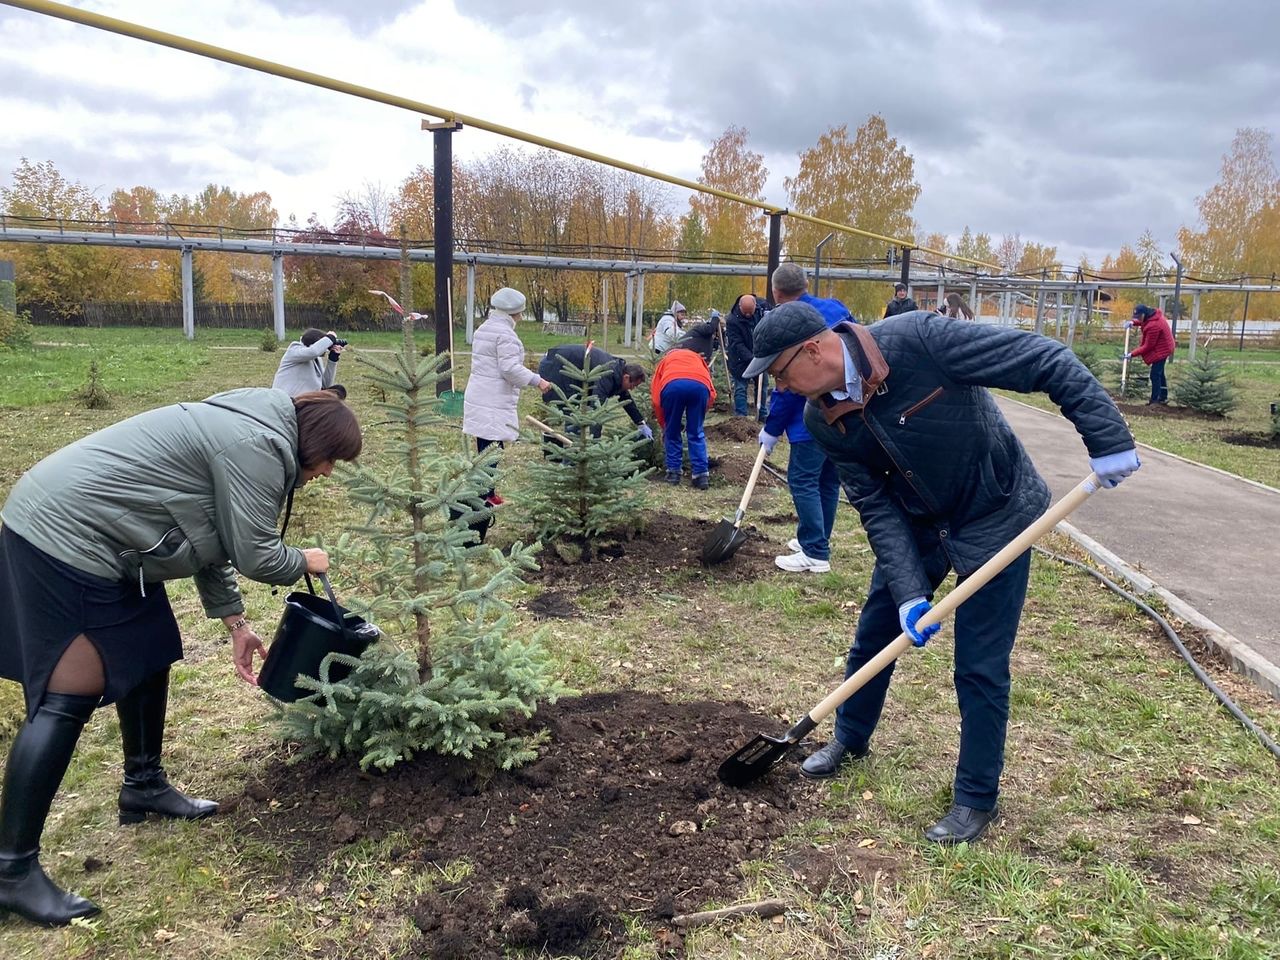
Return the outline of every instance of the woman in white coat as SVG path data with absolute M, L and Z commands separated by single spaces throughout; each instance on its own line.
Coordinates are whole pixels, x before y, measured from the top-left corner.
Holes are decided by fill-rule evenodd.
M 503 448 L 505 441 L 514 441 L 518 436 L 517 408 L 520 389 L 534 386 L 544 392 L 552 386 L 538 374 L 525 366 L 525 349 L 515 329 L 515 323 L 521 316 L 526 304 L 526 296 L 514 289 L 504 286 L 491 296 L 489 317 L 474 331 L 472 347 L 472 368 L 464 393 L 463 432 L 476 438 L 479 453 L 494 443 Z M 485 499 L 492 507 L 501 504 L 502 499 L 491 489 Z

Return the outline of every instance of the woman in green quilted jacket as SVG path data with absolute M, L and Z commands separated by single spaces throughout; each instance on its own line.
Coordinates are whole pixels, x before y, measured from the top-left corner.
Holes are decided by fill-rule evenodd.
M 124 780 L 119 797 L 120 823 L 139 823 L 149 815 L 196 820 L 216 812 L 215 802 L 188 797 L 169 783 L 160 764 L 170 665 L 183 656 L 180 632 L 165 592 L 165 580 L 192 577 L 208 617 L 222 620 L 229 631 L 235 670 L 254 684 L 253 655 L 266 655 L 260 638 L 245 618 L 236 573 L 267 584 L 290 585 L 307 572 L 326 572 L 329 562 L 324 550 L 287 547 L 276 524 L 296 488 L 359 454 L 363 442 L 357 418 L 339 397 L 325 390 L 292 397 L 276 389 L 242 389 L 146 412 L 92 434 L 48 456 L 18 480 L 0 514 L 0 676 L 22 683 L 27 711 L 8 758 L 0 811 L 0 906 L 37 923 L 56 925 L 99 912 L 96 904 L 58 887 L 44 872 L 37 857 L 45 819 L 84 725 L 98 706 L 116 704 L 124 750 Z

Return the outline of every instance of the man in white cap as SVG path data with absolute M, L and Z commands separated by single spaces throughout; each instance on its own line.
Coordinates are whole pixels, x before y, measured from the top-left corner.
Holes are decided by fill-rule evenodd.
M 676 299 L 668 311 L 660 318 L 651 339 L 653 348 L 656 353 L 661 354 L 671 347 L 681 338 L 683 325 L 687 314 L 685 306 Z
M 538 374 L 525 366 L 525 349 L 516 331 L 515 322 L 520 319 L 526 304 L 526 295 L 512 288 L 502 287 L 492 295 L 487 319 L 476 329 L 473 336 L 471 372 L 464 392 L 463 432 L 476 438 L 478 453 L 493 445 L 503 447 L 506 441 L 514 441 L 519 436 L 517 407 L 520 389 L 533 386 L 546 392 L 551 385 Z M 492 506 L 500 505 L 503 501 L 491 488 L 485 499 Z

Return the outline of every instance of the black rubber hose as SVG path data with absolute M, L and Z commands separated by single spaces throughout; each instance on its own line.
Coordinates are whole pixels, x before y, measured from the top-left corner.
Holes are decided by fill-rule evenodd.
M 1054 560 L 1080 568 L 1103 583 L 1114 592 L 1135 604 L 1158 624 L 1199 681 L 1209 690 L 1228 712 L 1258 739 L 1260 743 L 1280 760 L 1280 745 L 1253 722 L 1204 670 L 1185 646 L 1167 620 L 1139 597 L 1127 591 L 1098 571 L 1081 562 L 1035 547 L 1036 551 Z

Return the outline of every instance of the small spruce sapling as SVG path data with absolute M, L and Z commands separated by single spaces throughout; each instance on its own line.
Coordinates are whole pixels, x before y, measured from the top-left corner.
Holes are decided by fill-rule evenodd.
M 607 363 L 587 370 L 561 358 L 563 369 L 572 386 L 567 392 L 554 386 L 555 400 L 542 406 L 539 419 L 571 441 L 567 448 L 549 443 L 545 448 L 546 456 L 530 467 L 531 487 L 524 498 L 531 516 L 538 518 L 538 536 L 545 544 L 565 539 L 580 546 L 584 563 L 592 558 L 591 541 L 602 533 L 635 532 L 647 511 L 647 469 L 637 470 L 637 460 L 646 442 L 633 427 L 615 396 L 601 403 L 592 390 L 600 379 L 611 372 Z M 625 421 L 625 429 L 618 429 L 618 421 Z
M 282 709 L 282 736 L 303 743 L 304 753 L 355 754 L 362 767 L 386 769 L 423 751 L 479 759 L 506 769 L 533 760 L 542 737 L 521 737 L 510 732 L 513 715 L 531 716 L 541 701 L 553 702 L 567 691 L 555 676 L 539 636 L 515 637 L 506 595 L 535 564 L 533 547 L 517 542 L 505 553 L 480 544 L 467 525 L 489 511 L 482 498 L 497 473 L 492 451 L 470 455 L 454 431 L 441 431 L 436 386 L 447 374 L 447 357 L 419 356 L 413 341 L 412 319 L 404 322 L 404 345 L 390 364 L 364 356 L 358 359 L 388 399 L 378 404 L 389 432 L 376 464 L 363 464 L 343 474 L 351 498 L 368 510 L 367 522 L 342 534 L 330 550 L 338 566 L 359 574 L 371 600 L 349 599 L 351 609 L 383 628 L 385 641 L 373 645 L 359 658 L 331 653 L 322 664 L 320 681 L 299 678 L 298 683 L 315 693 Z M 330 683 L 329 666 L 335 662 L 352 668 L 347 678 Z
M 1226 364 L 1206 347 L 1198 352 L 1193 360 L 1184 366 L 1182 372 L 1173 388 L 1173 398 L 1178 404 L 1215 416 L 1224 416 L 1238 405 L 1238 399 L 1227 372 Z

